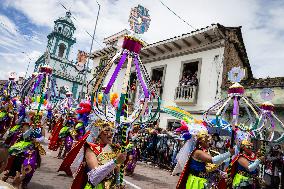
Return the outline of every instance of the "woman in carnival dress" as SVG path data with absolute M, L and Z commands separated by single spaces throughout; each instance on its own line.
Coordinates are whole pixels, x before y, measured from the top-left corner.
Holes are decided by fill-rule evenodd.
M 137 148 L 134 148 L 127 153 L 127 157 L 125 169 L 125 175 L 130 176 L 132 176 L 134 172 L 139 155 L 138 150 Z M 138 133 L 140 125 L 138 124 L 136 125 L 134 125 L 132 131 L 130 131 L 129 136 L 130 140 L 128 145 L 132 145 L 136 146 L 138 145 L 134 145 L 139 141 L 137 141 Z
M 192 128 L 190 124 L 189 129 L 190 133 L 183 133 L 187 141 L 180 151 L 176 158 L 178 162 L 174 170 L 173 174 L 179 173 L 179 169 L 183 168 L 181 175 L 176 187 L 178 189 L 199 189 L 214 188 L 218 188 L 218 183 L 222 172 L 218 172 L 217 167 L 220 165 L 234 153 L 234 150 L 232 149 L 228 152 L 221 154 L 217 155 L 213 157 L 209 154 L 208 150 L 211 138 L 206 127 L 202 124 L 192 124 Z
M 4 95 L 0 100 L 1 100 L 0 103 L 0 136 L 1 138 L 10 127 L 12 123 L 14 115 L 13 114 L 13 102 L 11 100 L 9 95 Z
M 88 101 L 83 101 L 77 106 L 79 106 L 77 110 L 76 109 L 77 117 L 77 123 L 75 127 L 77 134 L 76 139 L 77 137 L 77 141 L 81 140 L 83 136 L 85 133 L 86 128 L 88 124 L 89 115 L 91 111 L 91 103 Z
M 44 137 L 45 135 L 44 130 L 41 126 L 40 122 L 42 114 L 42 112 L 38 112 L 37 116 L 33 110 L 29 112 L 29 121 L 24 121 L 22 124 L 22 135 L 15 144 L 10 147 L 9 150 L 10 158 L 9 156 L 8 164 L 6 168 L 6 172 L 4 180 L 7 180 L 9 176 L 16 177 L 16 172 L 20 172 L 20 174 L 24 176 L 22 183 L 22 188 L 26 188 L 32 177 L 36 169 L 36 168 L 40 167 L 41 161 L 40 155 L 45 155 L 45 152 L 40 143 L 44 141 Z
M 64 122 L 63 126 L 60 131 L 58 137 L 61 142 L 60 141 L 60 146 L 58 155 L 57 157 L 61 159 L 62 157 L 62 160 L 71 149 L 76 135 L 76 132 L 74 128 L 75 124 L 75 117 L 72 112 L 69 112 L 66 117 L 67 117 L 65 121 Z M 62 153 L 63 151 L 63 155 Z
M 126 157 L 126 153 L 120 153 L 118 146 L 112 145 L 113 131 L 113 123 L 99 120 L 100 121 L 96 121 L 92 127 L 91 131 L 87 132 L 83 137 L 71 150 L 67 155 L 60 167 L 58 171 L 65 171 L 68 175 L 72 175 L 74 173 L 74 180 L 72 184 L 71 189 L 109 189 L 118 188 L 121 186 L 117 186 L 117 180 L 119 172 L 119 165 L 125 162 Z M 95 139 L 94 143 L 90 142 L 86 142 L 88 137 L 88 141 Z
M 232 188 L 237 189 L 249 189 L 260 188 L 260 181 L 258 177 L 258 172 L 257 170 L 261 162 L 264 161 L 264 157 L 262 156 L 258 158 L 256 154 L 252 151 L 253 144 L 248 140 L 250 139 L 245 139 L 241 141 L 240 149 L 240 153 L 234 158 L 230 165 L 229 174 L 233 180 L 232 184 Z

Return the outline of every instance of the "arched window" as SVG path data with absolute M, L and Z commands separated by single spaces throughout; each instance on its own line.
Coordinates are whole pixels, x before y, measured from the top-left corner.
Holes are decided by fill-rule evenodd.
M 58 30 L 58 32 L 61 32 L 61 29 L 63 28 L 59 27 Z
M 61 43 L 59 46 L 59 48 L 58 57 L 62 58 L 66 49 L 66 48 L 65 44 Z

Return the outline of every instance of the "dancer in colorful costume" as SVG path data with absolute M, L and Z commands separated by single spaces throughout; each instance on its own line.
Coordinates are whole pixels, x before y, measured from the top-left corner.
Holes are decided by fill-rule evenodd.
M 13 108 L 13 102 L 11 100 L 10 96 L 3 96 L 2 99 L 0 106 L 0 137 L 2 137 L 7 130 L 8 129 L 9 129 L 12 123 L 14 117 Z
M 71 150 L 75 136 L 76 136 L 76 131 L 74 130 L 75 122 L 75 116 L 71 113 L 73 112 L 69 112 L 65 121 L 63 124 L 63 126 L 60 131 L 59 134 L 58 138 L 61 142 L 60 141 L 60 146 L 58 156 L 58 158 L 64 158 L 69 151 Z M 63 150 L 64 147 L 64 152 Z M 63 151 L 63 155 L 62 153 Z
M 88 101 L 83 101 L 79 104 L 79 108 L 76 111 L 76 112 L 78 115 L 77 119 L 77 123 L 75 127 L 77 134 L 77 136 L 76 137 L 78 141 L 81 140 L 81 139 L 85 133 L 85 128 L 87 127 L 88 123 L 89 115 L 91 111 L 91 103 Z
M 117 176 L 119 172 L 119 165 L 125 161 L 126 157 L 126 153 L 119 153 L 119 148 L 112 144 L 113 132 L 114 127 L 113 123 L 99 120 L 94 123 L 91 133 L 89 132 L 77 143 L 67 155 L 60 167 L 58 171 L 65 171 L 69 175 L 74 175 L 74 180 L 72 184 L 71 189 L 111 189 L 116 188 Z M 93 140 L 95 143 L 86 142 L 88 136 L 90 136 L 89 140 Z
M 36 169 L 36 168 L 40 167 L 41 160 L 40 155 L 45 155 L 45 152 L 43 148 L 40 143 L 44 141 L 44 135 L 45 137 L 44 129 L 40 125 L 41 112 L 36 115 L 35 111 L 31 110 L 29 113 L 29 121 L 24 121 L 22 124 L 22 135 L 20 139 L 13 145 L 9 149 L 10 156 L 8 162 L 8 164 L 6 168 L 7 172 L 5 176 L 4 180 L 7 180 L 8 176 L 15 177 L 17 171 L 24 175 L 24 178 L 22 182 L 22 188 L 26 188 L 32 177 Z
M 14 126 L 10 128 L 7 132 L 7 134 L 4 144 L 5 142 L 6 146 L 10 147 L 15 144 L 15 143 L 21 136 L 21 130 L 23 126 L 23 124 L 29 124 L 25 121 L 26 119 L 26 115 L 25 106 L 27 105 L 23 104 L 20 104 L 19 102 L 18 107 L 18 112 L 16 118 L 17 116 L 17 119 Z
M 252 150 L 253 145 L 252 144 L 248 139 L 244 139 L 241 143 L 240 149 L 240 153 L 235 157 L 231 163 L 230 168 L 231 172 L 229 174 L 233 180 L 233 188 L 236 189 L 247 189 L 260 188 L 260 181 L 258 177 L 258 173 L 257 169 L 258 169 L 260 163 L 264 160 L 264 156 L 257 158 L 257 156 Z
M 49 139 L 50 141 L 49 146 L 48 148 L 54 151 L 55 151 L 59 148 L 58 158 L 64 158 L 67 153 L 71 150 L 73 144 L 73 140 L 75 139 L 76 132 L 74 128 L 76 119 L 74 113 L 74 107 L 75 109 L 77 103 L 76 102 L 72 97 L 72 93 L 70 91 L 66 93 L 66 98 L 65 98 L 60 102 L 59 103 L 56 108 L 61 114 L 61 115 L 55 126 Z M 68 87 L 64 87 L 67 88 L 68 91 Z
M 191 139 L 187 141 L 183 148 L 182 148 L 177 156 L 178 162 L 181 165 L 185 165 L 181 174 L 180 178 L 176 187 L 178 189 L 200 189 L 209 188 L 213 187 L 218 188 L 217 184 L 220 178 L 220 173 L 223 173 L 217 171 L 217 167 L 220 165 L 234 153 L 234 150 L 232 149 L 228 152 L 221 154 L 217 155 L 213 157 L 208 153 L 208 150 L 211 138 L 206 127 L 201 124 L 196 124 L 189 128 L 189 130 L 192 135 Z
M 129 149 L 131 145 L 134 148 L 127 153 L 127 158 L 125 168 L 125 174 L 126 176 L 130 176 L 133 175 L 135 169 L 139 154 L 138 153 L 138 149 L 133 146 L 137 146 L 136 144 L 138 141 L 137 142 L 138 132 L 140 128 L 140 126 L 141 125 L 137 124 L 135 125 L 134 125 L 132 130 L 129 133 L 129 138 L 128 147 Z

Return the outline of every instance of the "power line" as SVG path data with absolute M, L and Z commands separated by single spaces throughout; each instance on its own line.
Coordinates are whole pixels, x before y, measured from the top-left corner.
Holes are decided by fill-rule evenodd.
M 162 5 L 164 6 L 171 12 L 181 20 L 193 29 L 196 30 L 194 27 L 185 20 L 178 15 L 166 5 L 160 0 L 159 0 Z

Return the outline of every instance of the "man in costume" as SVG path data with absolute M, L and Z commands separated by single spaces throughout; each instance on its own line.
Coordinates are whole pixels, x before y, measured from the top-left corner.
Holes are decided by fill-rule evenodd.
M 35 111 L 31 110 L 29 113 L 29 124 L 22 124 L 22 132 L 21 136 L 16 143 L 9 148 L 9 153 L 10 155 L 6 169 L 5 177 L 3 180 L 7 180 L 9 176 L 16 177 L 18 171 L 23 177 L 22 184 L 22 188 L 25 189 L 32 178 L 36 168 L 40 167 L 41 160 L 40 155 L 44 155 L 45 152 L 40 143 L 44 141 L 45 134 L 43 129 L 40 124 L 41 116 L 41 111 L 37 115 Z
M 65 171 L 69 175 L 74 175 L 74 180 L 72 184 L 71 189 L 111 189 L 116 188 L 117 181 L 117 177 L 119 173 L 118 169 L 120 164 L 124 162 L 126 158 L 126 153 L 120 153 L 118 146 L 112 145 L 113 131 L 113 123 L 102 121 L 100 120 L 95 122 L 91 130 L 92 134 L 91 135 L 89 130 L 83 137 L 72 149 L 67 155 L 60 167 L 58 171 Z M 89 141 L 93 140 L 93 142 L 86 142 L 88 136 L 96 136 L 93 138 L 87 140 Z
M 69 151 L 71 150 L 73 143 L 74 137 L 75 139 L 76 132 L 74 129 L 75 121 L 75 117 L 74 117 L 72 112 L 68 112 L 66 117 L 67 117 L 63 125 L 64 125 L 61 129 L 58 137 L 61 142 L 60 141 L 60 146 L 58 156 L 58 158 L 64 158 Z M 64 147 L 64 151 L 63 149 Z M 63 151 L 63 155 L 62 153 Z
M 1 153 L 0 158 L 0 174 L 5 170 L 8 160 L 8 155 L 9 155 L 7 147 L 4 143 L 0 143 L 0 155 Z M 20 185 L 20 182 L 17 181 L 20 181 L 20 177 L 16 177 L 18 178 L 12 183 L 13 185 L 13 186 L 9 184 L 8 183 L 1 180 L 0 181 L 0 188 L 2 187 L 3 189 L 3 187 L 7 189 L 19 189 Z
M 138 153 L 138 149 L 136 148 L 134 148 L 127 153 L 127 157 L 125 169 L 125 175 L 129 176 L 133 175 L 135 169 L 139 154 Z M 137 146 L 137 142 L 138 132 L 140 128 L 140 126 L 141 125 L 137 124 L 135 125 L 134 125 L 132 130 L 129 133 L 129 141 L 128 145 L 132 145 Z
M 7 132 L 6 138 L 4 143 L 9 147 L 10 147 L 16 143 L 14 142 L 18 142 L 17 141 L 21 136 L 21 128 L 22 128 L 24 124 L 29 124 L 26 120 L 26 116 L 25 105 L 23 104 L 19 104 L 18 111 L 16 116 L 18 119 L 16 121 L 14 126 L 10 128 Z
M 91 111 L 91 103 L 88 101 L 82 101 L 79 105 L 79 107 L 76 112 L 78 115 L 77 119 L 77 123 L 75 127 L 77 133 L 77 137 L 76 137 L 78 141 L 82 138 L 85 133 L 85 130 L 88 124 L 89 115 Z
M 264 156 L 257 158 L 257 156 L 252 150 L 253 145 L 252 144 L 248 139 L 243 139 L 245 140 L 241 141 L 240 152 L 233 160 L 231 163 L 230 168 L 231 166 L 230 170 L 231 172 L 229 174 L 233 180 L 232 187 L 235 189 L 247 189 L 260 188 L 258 174 L 257 168 L 258 169 L 260 163 L 264 160 Z
M 9 95 L 5 95 L 7 96 L 3 96 L 0 102 L 0 137 L 2 137 L 7 130 L 8 129 L 10 128 L 14 115 L 13 114 L 13 104 L 11 100 Z
M 206 127 L 202 125 L 195 124 L 193 128 L 189 128 L 193 135 L 186 143 L 177 156 L 178 161 L 179 165 L 183 165 L 186 160 L 186 162 L 177 185 L 176 188 L 179 189 L 195 189 L 214 188 L 218 188 L 218 182 L 220 178 L 220 172 L 217 171 L 217 167 L 220 165 L 233 154 L 234 154 L 234 150 L 232 149 L 228 152 L 221 154 L 217 155 L 213 157 L 209 154 L 208 150 L 211 138 Z M 193 133 L 193 129 L 197 129 L 194 131 Z

